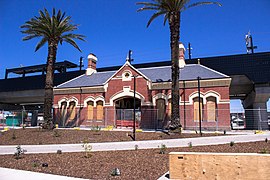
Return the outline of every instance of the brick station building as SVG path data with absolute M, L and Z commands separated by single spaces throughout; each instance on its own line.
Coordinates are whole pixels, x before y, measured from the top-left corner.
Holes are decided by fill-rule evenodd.
M 88 66 L 86 73 L 62 84 L 54 88 L 54 115 L 56 122 L 63 126 L 98 126 L 105 127 L 110 125 L 117 127 L 125 127 L 133 125 L 134 96 L 135 95 L 135 106 L 136 126 L 141 128 L 152 129 L 162 129 L 167 125 L 171 115 L 171 66 L 165 65 L 161 63 L 153 63 L 134 65 L 127 61 L 120 67 L 116 68 L 104 68 L 99 71 L 96 70 L 97 57 L 93 54 L 88 55 Z M 180 120 L 184 129 L 196 129 L 199 124 L 199 114 L 201 114 L 202 124 L 202 129 L 214 129 L 218 126 L 219 129 L 230 129 L 230 110 L 229 89 L 231 78 L 212 69 L 206 67 L 200 64 L 186 64 L 184 57 L 185 50 L 183 45 L 180 44 L 179 60 L 180 72 L 180 78 L 179 82 L 180 86 Z M 200 77 L 200 100 L 199 102 L 198 77 Z M 135 84 L 135 94 L 134 92 L 134 82 Z M 201 108 L 201 113 L 198 112 Z

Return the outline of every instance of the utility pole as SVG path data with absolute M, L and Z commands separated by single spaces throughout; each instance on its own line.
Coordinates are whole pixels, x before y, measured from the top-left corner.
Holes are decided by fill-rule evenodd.
M 79 66 L 81 72 L 83 65 L 83 57 L 81 56 L 79 61 L 80 65 Z
M 131 58 L 132 52 L 132 50 L 129 50 L 126 60 L 127 61 L 130 63 L 133 61 L 135 60 Z
M 191 51 L 192 49 L 190 42 L 188 44 L 188 51 L 189 59 L 191 59 L 191 55 L 192 55 Z

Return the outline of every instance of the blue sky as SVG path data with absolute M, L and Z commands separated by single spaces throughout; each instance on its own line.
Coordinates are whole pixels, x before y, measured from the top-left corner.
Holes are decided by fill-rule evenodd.
M 38 10 L 45 8 L 51 11 L 53 7 L 60 9 L 72 17 L 72 21 L 76 24 L 80 24 L 79 29 L 75 32 L 87 36 L 87 42 L 77 41 L 83 52 L 81 53 L 66 43 L 59 47 L 57 57 L 57 61 L 68 60 L 78 64 L 80 56 L 86 57 L 90 52 L 96 54 L 98 58 L 98 67 L 103 67 L 115 65 L 122 65 L 125 61 L 126 56 L 129 49 L 133 49 L 133 57 L 136 63 L 170 60 L 169 33 L 168 25 L 163 26 L 163 18 L 161 17 L 155 20 L 148 29 L 146 27 L 147 21 L 153 12 L 135 12 L 140 6 L 135 4 L 138 0 L 0 0 L 0 78 L 4 78 L 5 69 L 17 67 L 21 65 L 26 66 L 38 64 L 46 62 L 47 52 L 46 45 L 37 52 L 34 52 L 35 47 L 38 40 L 22 41 L 23 35 L 20 31 L 20 26 L 30 18 L 38 15 Z M 255 1 L 245 0 L 218 0 L 224 6 L 220 7 L 214 5 L 195 7 L 188 10 L 182 13 L 181 26 L 181 41 L 187 46 L 188 42 L 191 42 L 193 48 L 192 57 L 203 57 L 236 54 L 246 53 L 244 36 L 250 30 L 253 37 L 254 43 L 259 48 L 254 52 L 261 52 L 270 51 L 270 13 L 269 9 L 270 5 L 270 0 L 259 0 Z

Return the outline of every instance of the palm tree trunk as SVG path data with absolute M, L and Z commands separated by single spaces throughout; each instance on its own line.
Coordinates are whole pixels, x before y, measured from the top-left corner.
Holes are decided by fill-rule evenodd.
M 47 129 L 52 129 L 53 127 L 52 107 L 53 105 L 53 90 L 54 70 L 54 66 L 56 59 L 57 47 L 57 43 L 54 41 L 49 41 L 48 44 L 48 50 L 47 65 L 45 85 L 45 89 L 44 106 L 44 119 L 46 123 L 43 127 Z
M 178 12 L 171 12 L 170 16 L 169 17 L 170 37 L 171 56 L 172 66 L 172 86 L 171 90 L 172 98 L 171 119 L 171 123 L 169 127 L 169 129 L 173 130 L 178 128 L 180 125 L 179 103 L 179 53 L 179 46 L 180 26 L 180 13 Z

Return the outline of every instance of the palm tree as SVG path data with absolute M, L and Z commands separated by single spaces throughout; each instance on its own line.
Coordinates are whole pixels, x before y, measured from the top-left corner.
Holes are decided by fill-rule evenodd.
M 56 60 L 56 56 L 59 43 L 62 45 L 64 41 L 70 44 L 81 52 L 81 50 L 76 43 L 74 39 L 84 40 L 85 36 L 71 33 L 75 30 L 78 29 L 78 25 L 71 24 L 71 16 L 65 16 L 65 14 L 58 10 L 57 14 L 54 8 L 51 17 L 49 13 L 46 8 L 44 11 L 39 10 L 39 17 L 36 16 L 28 21 L 20 27 L 23 29 L 21 32 L 27 35 L 22 40 L 29 40 L 35 38 L 41 38 L 41 39 L 36 46 L 35 51 L 39 50 L 42 46 L 48 43 L 48 53 L 46 67 L 45 93 L 44 102 L 44 119 L 46 123 L 43 127 L 51 129 L 53 126 L 52 119 L 52 113 L 51 113 L 53 102 L 53 91 L 54 69 L 54 65 Z
M 138 2 L 137 5 L 143 5 L 143 7 L 137 10 L 138 12 L 146 10 L 154 10 L 155 12 L 151 17 L 147 24 L 148 28 L 153 20 L 162 15 L 164 16 L 164 26 L 168 20 L 170 31 L 170 42 L 171 54 L 172 68 L 171 66 L 172 72 L 172 86 L 171 90 L 172 98 L 172 103 L 171 122 L 169 126 L 169 129 L 173 130 L 181 127 L 180 121 L 179 106 L 179 51 L 180 29 L 180 25 L 181 13 L 185 10 L 189 8 L 201 5 L 215 4 L 221 7 L 221 4 L 217 2 L 198 2 L 190 4 L 190 0 L 152 0 L 152 2 Z

